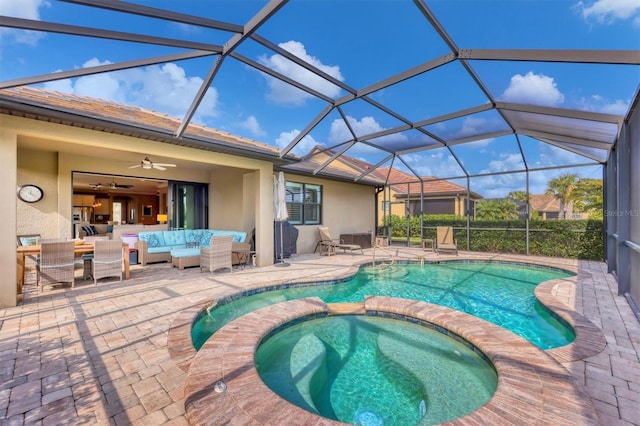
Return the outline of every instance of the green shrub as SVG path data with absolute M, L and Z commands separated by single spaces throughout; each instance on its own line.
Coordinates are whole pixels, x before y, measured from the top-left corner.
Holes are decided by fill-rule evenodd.
M 604 255 L 603 221 L 591 219 L 589 220 L 534 220 L 530 222 L 529 243 L 529 253 L 533 255 L 602 260 Z M 526 222 L 519 220 L 470 220 L 470 251 L 526 254 Z M 454 237 L 457 241 L 459 249 L 466 249 L 467 241 L 467 219 L 452 215 L 423 215 L 424 234 L 420 232 L 420 216 L 411 217 L 409 223 L 409 233 L 412 243 L 422 238 L 436 239 L 436 226 L 452 226 L 454 230 Z M 387 218 L 387 223 L 392 228 L 391 239 L 398 241 L 407 241 L 407 222 L 405 217 L 393 215 Z

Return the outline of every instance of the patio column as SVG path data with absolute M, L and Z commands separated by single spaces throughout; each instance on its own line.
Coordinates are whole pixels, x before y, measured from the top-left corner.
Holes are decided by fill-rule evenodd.
M 0 197 L 5 205 L 0 224 L 0 269 L 3 273 L 3 277 L 0 281 L 0 307 L 11 307 L 17 304 L 17 293 L 16 254 L 15 250 L 17 229 L 17 198 L 16 194 L 17 182 L 17 134 L 13 129 L 9 129 L 4 126 L 0 126 L 0 157 L 4 160 L 3 165 L 0 169 L 0 180 L 6 184 L 0 185 Z

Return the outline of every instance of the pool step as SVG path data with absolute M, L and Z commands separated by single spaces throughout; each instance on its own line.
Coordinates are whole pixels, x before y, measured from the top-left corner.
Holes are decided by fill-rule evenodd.
M 337 315 L 360 314 L 365 314 L 366 312 L 364 303 L 338 303 L 328 304 L 329 315 Z

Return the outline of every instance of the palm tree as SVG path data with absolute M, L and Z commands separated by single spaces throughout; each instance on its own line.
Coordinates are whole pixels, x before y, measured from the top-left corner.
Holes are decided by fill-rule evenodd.
M 565 212 L 565 206 L 570 204 L 572 201 L 572 194 L 578 181 L 578 175 L 568 173 L 550 180 L 547 185 L 546 194 L 552 194 L 559 202 L 559 218 L 564 219 L 566 215 Z
M 482 220 L 507 220 L 518 219 L 517 206 L 515 202 L 508 200 L 483 199 L 478 202 L 476 206 L 476 218 Z

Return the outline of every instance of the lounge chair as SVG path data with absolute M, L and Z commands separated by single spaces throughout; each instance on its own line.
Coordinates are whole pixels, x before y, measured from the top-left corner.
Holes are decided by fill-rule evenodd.
M 352 244 L 345 244 L 341 241 L 337 239 L 333 239 L 330 234 L 328 227 L 317 227 L 320 235 L 320 240 L 317 244 L 315 249 L 320 248 L 320 254 L 329 256 L 335 254 L 337 249 L 342 249 L 346 253 L 347 250 L 349 250 L 353 256 L 353 250 L 360 250 L 362 255 L 363 253 L 362 249 L 360 245 Z
M 442 251 L 453 251 L 457 256 L 457 242 L 454 238 L 453 231 L 453 227 L 437 226 L 437 237 L 435 246 L 435 250 L 438 254 Z

